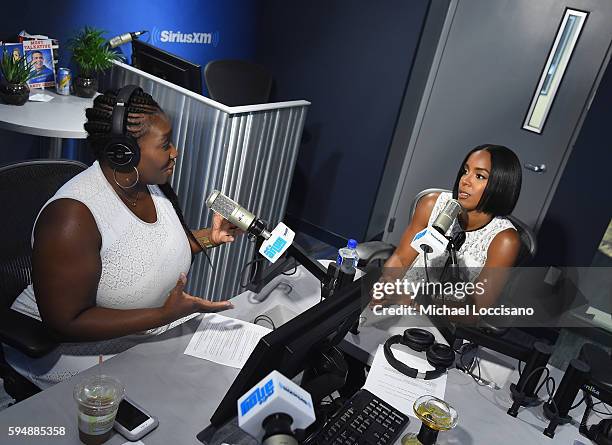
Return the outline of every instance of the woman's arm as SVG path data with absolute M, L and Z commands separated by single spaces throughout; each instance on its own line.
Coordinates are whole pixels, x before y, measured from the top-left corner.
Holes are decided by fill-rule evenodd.
M 190 244 L 192 254 L 196 254 L 201 252 L 205 249 L 212 248 L 225 243 L 229 243 L 235 241 L 235 236 L 241 233 L 236 226 L 232 224 L 217 213 L 213 213 L 212 227 L 192 231 L 193 237 L 188 237 Z
M 187 295 L 182 290 L 185 280 L 181 279 L 162 307 L 142 309 L 109 309 L 96 306 L 96 295 L 102 268 L 100 255 L 101 237 L 94 219 L 89 210 L 83 203 L 69 199 L 60 199 L 49 204 L 42 212 L 36 225 L 33 258 L 33 284 L 38 307 L 43 322 L 62 336 L 66 340 L 80 341 L 103 340 L 136 333 L 158 327 L 194 312 L 204 312 L 232 307 L 226 302 L 221 305 Z
M 512 229 L 506 229 L 496 235 L 490 244 L 487 251 L 487 259 L 481 272 L 474 282 L 483 289 L 482 295 L 474 295 L 474 302 L 477 308 L 486 308 L 494 305 L 505 286 L 510 272 L 516 261 L 521 245 L 521 240 L 516 230 Z
M 418 202 L 412 219 L 403 234 L 399 244 L 389 259 L 385 262 L 380 280 L 380 282 L 395 282 L 395 280 L 402 279 L 409 268 L 414 262 L 419 253 L 410 245 L 415 235 L 427 226 L 429 219 L 439 195 L 439 193 L 431 193 L 422 197 Z M 410 296 L 385 293 L 382 298 L 374 298 L 370 304 L 372 306 L 378 305 L 407 304 L 412 304 L 413 300 Z
M 409 225 L 404 232 L 398 246 L 392 255 L 385 263 L 385 270 L 394 275 L 399 274 L 403 277 L 406 270 L 410 267 L 417 257 L 419 253 L 410 245 L 415 235 L 427 226 L 429 219 L 439 195 L 439 193 L 431 193 L 418 200 L 414 215 Z

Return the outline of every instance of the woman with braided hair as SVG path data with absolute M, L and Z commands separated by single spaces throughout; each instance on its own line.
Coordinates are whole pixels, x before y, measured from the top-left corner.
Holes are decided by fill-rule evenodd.
M 136 141 L 141 155 L 128 169 L 119 168 L 110 156 L 114 110 L 118 105 L 117 91 L 110 91 L 97 97 L 92 108 L 86 110 L 88 141 L 96 156 L 93 165 L 66 183 L 45 205 L 39 214 L 33 230 L 33 283 L 17 297 L 11 308 L 42 321 L 65 341 L 55 351 L 39 359 L 32 359 L 5 345 L 6 360 L 19 372 L 43 389 L 97 363 L 99 354 L 112 355 L 130 347 L 151 335 L 162 332 L 193 313 L 217 311 L 233 307 L 230 302 L 212 302 L 189 295 L 183 291 L 193 255 L 207 248 L 233 241 L 237 228 L 218 215 L 214 215 L 212 228 L 190 231 L 186 226 L 175 195 L 167 182 L 172 174 L 178 152 L 171 141 L 172 129 L 169 119 L 149 94 L 136 88 L 125 102 L 123 132 Z

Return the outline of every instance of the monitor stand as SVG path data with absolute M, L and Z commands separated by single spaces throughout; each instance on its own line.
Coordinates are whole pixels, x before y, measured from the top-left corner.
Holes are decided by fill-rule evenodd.
M 304 371 L 300 386 L 310 394 L 315 408 L 326 397 L 339 390 L 346 384 L 348 372 L 348 365 L 341 351 L 335 347 L 321 353 L 318 361 L 309 368 Z

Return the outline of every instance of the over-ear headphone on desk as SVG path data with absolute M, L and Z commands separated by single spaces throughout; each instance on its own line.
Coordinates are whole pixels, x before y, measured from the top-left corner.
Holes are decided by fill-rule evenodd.
M 117 92 L 115 107 L 114 105 L 111 118 L 111 131 L 110 138 L 104 149 L 104 155 L 111 167 L 116 170 L 123 171 L 127 171 L 133 168 L 138 164 L 140 157 L 140 150 L 137 142 L 135 138 L 126 132 L 126 125 L 128 113 L 127 108 L 129 102 L 133 94 L 142 88 L 136 85 L 126 85 Z
M 437 378 L 446 372 L 448 368 L 454 364 L 455 360 L 455 353 L 451 347 L 440 343 L 436 343 L 432 333 L 423 329 L 416 328 L 406 329 L 403 335 L 396 335 L 389 338 L 384 345 L 384 353 L 388 363 L 401 373 L 413 378 L 421 378 L 427 380 Z M 409 347 L 418 352 L 426 351 L 426 356 L 428 363 L 432 365 L 435 369 L 430 371 L 422 372 L 403 363 L 394 357 L 391 346 L 398 343 Z
M 589 427 L 587 437 L 591 439 L 595 444 L 602 445 L 607 445 L 612 444 L 612 419 L 603 419 L 597 424 Z

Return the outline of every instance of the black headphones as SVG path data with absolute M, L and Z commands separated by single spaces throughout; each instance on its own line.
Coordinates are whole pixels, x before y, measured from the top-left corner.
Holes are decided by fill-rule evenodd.
M 133 94 L 137 91 L 142 89 L 136 85 L 127 85 L 120 89 L 117 94 L 115 106 L 114 105 L 111 118 L 112 124 L 110 137 L 104 149 L 104 156 L 113 169 L 121 171 L 127 171 L 135 167 L 138 163 L 140 159 L 140 150 L 136 139 L 126 132 L 126 126 L 128 113 L 127 106 Z
M 591 439 L 595 444 L 600 445 L 608 445 L 612 444 L 612 419 L 603 419 L 597 424 L 590 426 L 586 432 L 587 438 Z
M 384 345 L 384 354 L 389 364 L 398 371 L 412 378 L 421 378 L 427 380 L 434 379 L 445 373 L 449 367 L 453 365 L 455 361 L 455 353 L 451 347 L 440 343 L 436 343 L 433 334 L 427 330 L 416 328 L 406 329 L 403 335 L 396 335 L 389 338 Z M 403 363 L 394 357 L 391 346 L 398 343 L 409 347 L 418 352 L 426 351 L 426 356 L 427 360 L 435 369 L 430 371 L 422 372 Z

